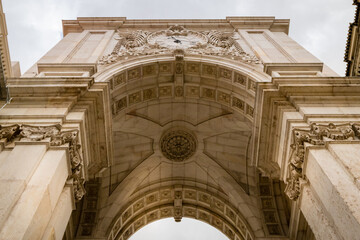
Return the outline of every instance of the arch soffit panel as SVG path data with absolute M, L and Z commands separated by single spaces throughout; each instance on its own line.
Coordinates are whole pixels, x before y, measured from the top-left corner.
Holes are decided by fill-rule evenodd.
M 214 76 L 204 74 L 204 77 L 200 72 L 200 76 L 207 79 L 211 79 L 217 84 L 207 87 L 204 83 L 197 84 L 184 82 L 181 97 L 192 98 L 188 94 L 194 90 L 199 98 L 204 98 L 202 100 L 213 101 L 232 109 L 243 114 L 252 122 L 254 111 L 254 106 L 256 87 L 255 82 L 271 82 L 271 77 L 245 64 L 241 63 L 235 64 L 225 60 L 213 58 L 198 58 L 186 57 L 182 62 L 185 70 L 183 75 L 192 75 L 187 68 L 196 68 L 200 71 L 204 71 L 208 67 L 216 70 Z M 144 88 L 128 90 L 130 85 L 129 76 L 137 76 L 140 80 L 144 78 L 143 74 L 146 73 L 146 66 L 156 65 L 155 69 L 156 75 L 160 70 L 161 64 L 170 66 L 169 76 L 174 76 L 175 61 L 173 56 L 163 57 L 136 59 L 126 62 L 119 63 L 109 67 L 103 71 L 99 72 L 95 77 L 95 82 L 104 82 L 109 81 L 112 88 L 113 109 L 114 117 L 127 107 L 136 105 L 147 101 L 161 98 L 162 90 L 170 89 L 171 94 L 169 97 L 176 99 L 176 87 L 174 83 L 168 82 L 160 84 L 158 82 L 152 83 L 156 87 L 147 86 Z M 155 76 L 150 73 L 148 79 Z M 134 78 L 132 83 L 139 81 Z M 138 68 L 138 71 L 129 72 Z M 220 97 L 222 93 L 226 94 L 222 97 Z M 227 90 L 224 86 L 228 86 Z M 144 99 L 149 96 L 149 99 Z
M 247 76 L 257 82 L 271 82 L 271 76 L 266 73 L 262 71 L 263 69 L 257 65 L 242 63 L 244 62 L 232 60 L 225 58 L 213 56 L 207 56 L 204 55 L 200 56 L 185 56 L 183 62 L 192 62 L 217 65 L 226 68 L 236 71 L 245 76 Z M 175 59 L 173 55 L 160 55 L 158 56 L 136 57 L 127 60 L 123 60 L 109 66 L 102 68 L 98 69 L 97 73 L 93 75 L 95 82 L 105 82 L 107 81 L 119 73 L 128 69 L 133 68 L 137 66 L 150 64 L 158 62 L 175 62 Z
M 227 59 L 219 59 L 207 57 L 198 58 L 192 57 L 185 57 L 184 61 L 175 61 L 173 56 L 169 57 L 157 57 L 133 59 L 128 61 L 118 63 L 103 70 L 94 76 L 96 82 L 102 82 L 106 81 L 110 82 L 111 90 L 112 110 L 114 116 L 131 106 L 150 100 L 164 98 L 170 98 L 203 99 L 219 103 L 243 114 L 247 116 L 252 120 L 254 114 L 256 87 L 256 82 L 271 82 L 271 76 L 257 70 L 255 66 L 248 65 L 240 62 L 231 62 Z M 179 63 L 183 64 L 183 69 L 181 74 L 176 74 L 175 64 Z M 182 78 L 180 85 L 175 79 Z
M 121 209 L 113 220 L 107 232 L 107 236 L 109 240 L 126 240 L 137 231 L 151 222 L 166 218 L 173 217 L 177 220 L 181 220 L 182 217 L 192 218 L 207 223 L 221 231 L 232 240 L 250 240 L 254 239 L 254 235 L 246 220 L 236 208 L 223 196 L 216 191 L 216 189 L 211 190 L 192 186 L 182 185 L 170 185 L 161 187 L 139 194 L 134 193 L 134 196 L 139 196 L 131 199 L 128 204 Z

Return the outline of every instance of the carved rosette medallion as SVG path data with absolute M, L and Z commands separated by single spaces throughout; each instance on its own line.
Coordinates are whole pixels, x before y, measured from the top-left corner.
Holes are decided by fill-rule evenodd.
M 174 161 L 179 162 L 189 159 L 195 152 L 197 144 L 194 136 L 190 133 L 188 131 L 176 129 L 177 130 L 172 130 L 168 131 L 161 137 L 160 142 L 160 147 L 162 152 L 164 156 L 170 160 Z

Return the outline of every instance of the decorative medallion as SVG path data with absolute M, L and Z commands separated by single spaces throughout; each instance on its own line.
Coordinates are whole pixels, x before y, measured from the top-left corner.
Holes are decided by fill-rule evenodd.
M 171 130 L 165 133 L 161 138 L 160 143 L 160 147 L 162 152 L 164 156 L 170 160 L 174 161 L 179 162 L 189 159 L 194 153 L 196 149 L 196 140 L 194 136 L 190 133 L 184 130 L 180 130 L 176 129 L 177 130 Z
M 236 40 L 240 36 L 236 36 L 234 32 L 206 31 L 197 31 L 189 30 L 182 26 L 174 25 L 165 30 L 152 32 L 140 30 L 128 33 L 118 32 L 116 37 L 117 43 L 111 54 L 103 56 L 99 61 L 99 65 L 104 65 L 111 64 L 120 60 L 132 57 L 145 55 L 174 54 L 177 60 L 183 59 L 183 54 L 210 55 L 227 57 L 229 58 L 252 64 L 257 64 L 261 63 L 256 56 L 249 54 L 244 51 Z

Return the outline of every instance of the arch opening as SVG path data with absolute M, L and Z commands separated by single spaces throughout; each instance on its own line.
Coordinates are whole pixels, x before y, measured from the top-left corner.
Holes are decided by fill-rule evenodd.
M 230 240 L 227 236 L 217 229 L 201 221 L 200 221 L 185 217 L 180 223 L 174 222 L 174 219 L 168 218 L 162 219 L 149 224 L 135 232 L 128 240 L 138 240 L 149 239 L 166 240 L 170 239 L 177 240 L 191 240 L 195 239 L 200 240 Z
M 254 114 L 256 87 L 256 82 L 269 81 L 268 77 L 250 66 L 232 65 L 219 61 L 186 57 L 180 61 L 173 58 L 149 59 L 131 64 L 112 66 L 98 74 L 95 81 L 110 81 L 114 159 L 111 167 L 103 173 L 109 177 L 102 187 L 110 190 L 102 209 L 102 213 L 98 226 L 99 235 L 105 235 L 112 239 L 126 239 L 136 231 L 138 223 L 140 227 L 147 224 L 148 212 L 136 213 L 131 209 L 131 221 L 122 223 L 128 212 L 128 207 L 141 189 L 154 190 L 153 185 L 185 185 L 190 182 L 192 187 L 201 186 L 200 190 L 206 192 L 210 187 L 226 194 L 225 199 L 229 207 L 224 207 L 222 213 L 213 212 L 216 192 L 207 193 L 211 201 L 208 207 L 183 200 L 183 208 L 176 217 L 173 201 L 170 205 L 158 204 L 154 221 L 163 218 L 159 209 L 163 208 L 171 214 L 176 218 L 189 217 L 207 222 L 216 227 L 217 222 L 223 226 L 221 231 L 231 239 L 253 239 L 255 233 L 245 219 L 253 218 L 256 226 L 261 224 L 257 216 L 257 201 L 249 193 L 256 194 L 256 169 L 249 164 L 252 163 Z M 194 141 L 182 136 L 175 136 L 168 139 L 181 139 L 173 144 L 161 144 L 167 132 L 179 129 L 194 137 Z M 183 151 L 187 146 L 194 146 L 186 157 L 179 157 L 178 153 Z M 178 150 L 172 149 L 169 154 L 164 154 L 163 146 L 175 148 L 181 146 Z M 192 209 L 194 216 L 183 209 Z M 232 220 L 226 214 L 235 214 Z M 177 157 L 173 159 L 169 158 L 172 153 Z M 200 201 L 198 194 L 195 201 Z M 262 235 L 261 229 L 256 234 Z M 173 210 L 165 209 L 169 207 Z
M 158 187 L 151 191 L 140 190 L 135 194 L 139 197 L 133 197 L 127 205 L 117 214 L 109 231 L 108 239 L 127 240 L 140 229 L 153 222 L 163 219 L 172 217 L 176 222 L 180 222 L 184 218 L 189 218 L 201 221 L 208 224 L 222 232 L 229 240 L 253 240 L 253 233 L 246 220 L 240 213 L 237 208 L 228 201 L 225 193 L 221 194 L 215 192 L 192 186 L 180 185 L 181 184 L 165 187 Z

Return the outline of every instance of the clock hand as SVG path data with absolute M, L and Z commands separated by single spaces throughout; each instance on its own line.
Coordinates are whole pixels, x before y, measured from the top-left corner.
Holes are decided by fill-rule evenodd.
M 172 36 L 171 35 L 172 40 L 173 38 L 175 43 L 178 43 L 183 44 L 180 42 L 182 41 L 175 38 Z

